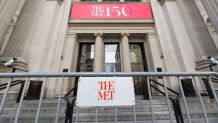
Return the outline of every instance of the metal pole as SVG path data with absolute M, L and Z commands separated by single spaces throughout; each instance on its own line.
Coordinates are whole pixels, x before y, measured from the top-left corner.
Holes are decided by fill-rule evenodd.
M 173 107 L 175 115 L 176 121 L 178 123 L 180 123 L 180 121 L 178 112 L 177 105 L 175 100 L 171 98 L 171 100 Z
M 1 102 L 0 111 L 0 117 L 2 115 L 2 111 L 6 98 L 7 95 L 12 81 L 12 78 L 10 78 L 8 83 L 7 86 L 6 91 L 5 89 L 4 95 Z
M 114 110 L 114 117 L 115 123 L 117 123 L 117 107 L 115 105 Z
M 30 73 L 0 73 L 0 78 L 4 78 L 19 77 L 64 77 L 79 77 L 81 76 L 86 77 L 90 77 L 99 76 L 97 77 L 115 76 L 119 77 L 126 76 L 151 76 L 155 77 L 162 76 L 217 76 L 218 78 L 218 73 L 216 72 L 116 72 L 112 73 L 102 72 L 67 72 L 58 72 L 54 73 L 50 72 L 42 73 L 44 72 L 38 73 L 34 73 L 28 72 Z
M 197 94 L 199 98 L 202 110 L 205 118 L 205 122 L 208 123 L 209 123 L 208 119 L 204 105 L 203 100 L 202 102 L 202 98 L 196 84 L 195 78 L 193 76 L 192 79 L 194 83 L 193 86 L 194 84 L 197 91 Z
M 211 81 L 211 77 L 210 75 L 208 80 L 210 81 L 208 81 L 212 91 L 213 95 L 213 96 L 215 99 L 217 107 L 218 107 L 218 102 L 217 95 L 215 91 L 214 87 Z
M 23 102 L 25 90 L 27 89 L 28 81 L 29 81 L 29 77 L 27 77 L 25 83 L 24 88 L 22 92 L 21 98 L 19 104 L 16 114 L 15 120 L 14 123 L 17 123 L 18 121 L 19 116 L 21 108 Z
M 69 114 L 69 123 L 72 123 L 73 119 L 74 108 L 74 104 L 76 100 L 76 99 L 77 98 L 73 99 L 70 105 Z
M 39 113 L 40 113 L 41 105 L 44 93 L 45 87 L 47 81 L 47 77 L 45 77 L 42 87 L 42 90 L 40 95 L 40 99 L 38 107 L 36 116 L 35 123 L 38 123 Z
M 76 114 L 75 123 L 78 123 L 79 111 L 79 107 L 77 107 Z
M 179 77 L 177 77 L 179 84 L 179 86 L 182 96 L 185 107 L 186 113 L 187 113 L 188 121 L 190 123 L 191 123 L 191 119 L 188 106 L 187 104 L 187 100 L 186 100 L 184 92 L 182 86 L 181 81 Z
M 163 77 L 164 90 L 166 94 L 166 99 L 169 112 L 170 118 L 170 122 L 173 123 L 173 120 L 171 108 L 169 98 L 168 91 L 167 90 L 165 77 Z
M 21 85 L 18 95 L 16 103 L 19 103 L 20 101 L 21 96 L 24 86 L 25 82 L 24 84 L 25 81 L 21 83 Z
M 151 111 L 152 121 L 152 123 L 154 123 L 155 119 L 154 114 L 153 102 L 152 101 L 151 90 L 149 77 L 147 75 L 147 86 L 149 95 L 149 99 Z
M 134 121 L 134 123 L 136 123 L 136 111 L 135 106 L 134 104 L 133 109 Z
M 60 79 L 61 83 L 60 90 L 58 100 L 57 110 L 56 114 L 55 123 L 59 122 L 58 121 L 59 114 L 60 106 L 61 99 L 63 87 L 64 81 L 64 77 L 62 77 L 61 81 Z
M 95 115 L 95 123 L 99 122 L 98 121 L 98 107 L 96 105 L 95 110 L 96 110 Z

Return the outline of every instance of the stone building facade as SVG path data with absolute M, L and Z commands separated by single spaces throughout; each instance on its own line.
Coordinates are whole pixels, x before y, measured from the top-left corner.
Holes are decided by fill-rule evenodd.
M 214 26 L 206 20 L 212 16 L 212 8 L 203 0 L 112 0 L 114 1 L 106 0 L 58 0 L 0 0 L 0 61 L 3 63 L 13 57 L 18 59 L 13 67 L 18 71 L 31 72 L 60 72 L 64 71 L 73 72 L 77 71 L 96 72 L 117 72 L 146 71 L 183 72 L 199 71 L 200 70 L 208 71 L 207 66 L 209 61 L 205 59 L 208 56 L 218 57 L 218 40 L 216 31 L 217 27 L 217 19 L 211 18 L 211 22 L 215 25 Z M 92 18 L 71 18 L 73 4 L 86 4 L 149 4 L 152 12 L 152 19 L 146 19 L 142 18 L 128 19 L 123 18 L 115 19 L 111 18 L 107 19 Z M 46 96 L 51 97 L 56 96 L 55 89 L 58 93 L 58 79 L 50 79 L 46 87 Z M 65 79 L 64 93 L 74 86 L 77 79 Z M 141 84 L 143 77 L 135 78 L 135 89 L 140 94 L 142 93 Z M 169 86 L 176 89 L 178 85 L 170 80 Z M 199 84 L 198 87 L 204 90 L 203 86 Z

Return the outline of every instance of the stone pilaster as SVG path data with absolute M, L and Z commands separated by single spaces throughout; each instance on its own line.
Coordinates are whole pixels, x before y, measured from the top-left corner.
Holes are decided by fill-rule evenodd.
M 73 63 L 75 60 L 75 51 L 76 53 L 78 52 L 74 50 L 77 48 L 75 48 L 77 43 L 77 34 L 75 33 L 69 33 L 68 31 L 67 36 L 67 37 L 65 41 L 64 47 L 63 51 L 64 50 L 62 58 L 63 62 L 63 66 L 62 69 L 65 69 L 69 70 L 65 72 L 73 72 L 74 68 L 73 67 Z M 70 78 L 66 77 L 64 80 L 65 84 L 64 82 L 63 93 L 67 93 L 74 85 L 74 80 L 75 82 L 74 78 Z
M 77 34 L 75 33 L 69 33 L 68 32 L 67 37 L 65 44 L 65 48 L 64 51 L 65 49 L 63 56 L 63 69 L 68 69 L 69 73 L 70 71 L 71 73 L 72 69 L 73 55 L 75 51 L 74 51 L 77 40 Z
M 157 40 L 156 35 L 156 33 L 154 32 L 149 32 L 147 33 L 146 33 L 145 37 L 147 49 L 147 51 L 146 51 L 148 55 L 147 58 L 148 56 L 148 61 L 147 59 L 149 71 L 156 71 L 156 68 L 163 66 L 161 64 L 161 54 L 160 47 Z

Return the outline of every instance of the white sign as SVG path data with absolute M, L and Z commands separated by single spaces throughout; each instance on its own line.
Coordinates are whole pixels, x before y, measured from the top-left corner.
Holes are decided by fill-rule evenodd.
M 135 96 L 134 91 L 133 78 L 131 77 L 80 77 L 78 83 L 77 99 L 76 104 L 78 106 L 130 106 L 135 105 Z

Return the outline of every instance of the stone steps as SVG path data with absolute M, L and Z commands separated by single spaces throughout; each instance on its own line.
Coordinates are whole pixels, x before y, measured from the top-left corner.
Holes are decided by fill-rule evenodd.
M 42 114 L 46 114 L 56 112 L 57 108 L 55 107 L 56 105 L 55 106 L 51 107 L 53 106 L 45 107 L 47 106 L 42 106 L 40 112 Z M 37 112 L 37 107 L 39 106 L 32 107 L 28 107 L 24 106 L 21 108 L 21 112 L 22 114 L 35 113 Z M 140 105 L 136 105 L 136 109 L 135 107 L 136 112 L 140 112 L 151 111 L 150 106 L 151 105 L 147 105 L 144 104 Z M 158 104 L 153 106 L 154 112 L 167 111 L 168 111 L 168 107 L 166 105 L 162 105 Z M 3 114 L 15 114 L 17 110 L 17 106 L 15 107 L 5 107 L 3 110 Z M 99 113 L 109 113 L 114 112 L 114 107 L 99 107 L 98 110 Z M 93 107 L 87 107 L 85 108 L 80 108 L 80 113 L 87 113 L 94 112 L 97 110 Z M 117 107 L 117 111 L 120 112 L 132 112 L 133 110 L 133 108 L 131 107 Z M 201 107 L 198 106 L 200 105 L 193 104 L 192 105 L 188 105 L 190 111 L 201 111 Z M 205 104 L 205 109 L 208 111 L 215 109 L 217 109 L 216 105 L 214 104 L 207 104 L 206 106 Z M 60 112 L 65 112 L 65 105 L 64 105 L 60 107 Z M 185 110 L 184 105 L 181 105 L 181 108 L 184 112 Z M 76 112 L 76 108 L 75 107 L 74 112 Z M 171 108 L 173 111 L 172 107 Z
M 57 103 L 57 99 L 46 99 L 43 100 L 39 118 L 39 123 L 53 123 L 56 115 L 57 107 L 56 109 Z M 34 122 L 36 115 L 39 100 L 24 100 L 21 110 L 21 114 L 19 115 L 19 119 L 20 123 L 30 123 Z M 165 101 L 164 97 L 156 97 L 159 99 L 154 98 L 153 103 L 155 120 L 157 120 L 156 123 L 169 123 L 169 113 L 166 101 Z M 136 100 L 136 107 L 135 105 L 136 113 L 136 117 L 137 123 L 144 122 L 151 122 L 151 116 L 150 101 L 146 100 Z M 203 123 L 204 120 L 197 120 L 204 118 L 199 101 L 199 99 L 195 98 L 187 98 L 187 101 L 191 117 L 196 123 Z M 13 101 L 6 101 L 1 117 L 0 123 L 13 123 L 16 113 L 18 105 Z M 134 121 L 133 108 L 132 106 L 118 106 L 117 109 L 117 117 L 118 123 L 124 123 L 129 123 Z M 79 123 L 95 123 L 96 111 L 95 107 L 79 107 L 79 117 L 78 119 Z M 114 107 L 98 107 L 98 121 L 103 123 L 104 122 L 111 123 L 115 120 L 114 113 Z M 208 116 L 212 123 L 218 123 L 212 121 L 218 121 L 218 111 L 214 101 L 208 99 L 206 96 L 203 100 Z M 63 123 L 65 118 L 66 103 L 62 98 L 59 116 L 59 123 Z M 184 106 L 184 104 L 181 99 L 181 105 L 183 116 L 187 120 L 186 112 Z M 75 122 L 77 108 L 75 106 L 74 111 L 74 115 L 73 119 Z M 173 119 L 175 120 L 173 109 L 172 108 Z

